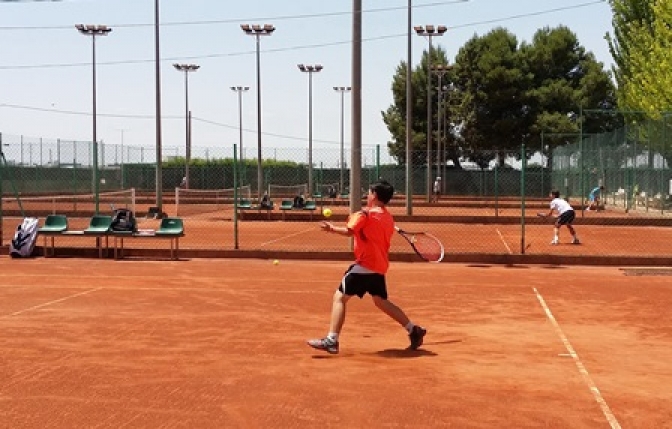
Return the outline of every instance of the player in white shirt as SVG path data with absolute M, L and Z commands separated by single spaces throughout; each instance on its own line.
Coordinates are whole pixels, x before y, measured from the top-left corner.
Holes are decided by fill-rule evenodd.
M 432 201 L 430 202 L 438 203 L 441 195 L 441 179 L 443 179 L 439 176 L 437 176 L 435 181 L 433 185 L 433 194 Z
M 557 213 L 557 217 L 554 226 L 554 237 L 550 244 L 555 245 L 559 244 L 559 230 L 562 225 L 566 226 L 573 237 L 572 244 L 581 244 L 576 234 L 576 232 L 572 224 L 575 218 L 575 212 L 571 205 L 565 200 L 560 198 L 560 192 L 554 189 L 549 196 L 553 199 L 550 203 L 550 210 L 548 214 L 540 213 L 540 215 L 547 216 L 551 216 L 555 210 Z

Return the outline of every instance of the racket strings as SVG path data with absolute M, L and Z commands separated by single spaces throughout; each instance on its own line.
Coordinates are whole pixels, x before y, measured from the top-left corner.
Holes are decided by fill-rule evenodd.
M 440 242 L 430 236 L 422 234 L 416 234 L 411 241 L 417 252 L 425 259 L 429 261 L 438 261 L 443 258 L 444 250 Z

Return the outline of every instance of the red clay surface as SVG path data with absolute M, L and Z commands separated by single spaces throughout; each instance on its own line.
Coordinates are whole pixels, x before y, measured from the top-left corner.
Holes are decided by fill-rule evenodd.
M 521 225 L 519 201 L 501 198 L 499 209 L 480 206 L 495 203 L 490 200 L 473 200 L 453 199 L 442 201 L 442 206 L 428 206 L 418 199 L 414 200 L 413 217 L 407 217 L 403 199 L 396 199 L 391 209 L 400 227 L 410 230 L 430 232 L 443 242 L 450 261 L 450 255 L 467 255 L 486 254 L 505 255 L 600 256 L 615 258 L 629 256 L 667 258 L 672 257 L 672 216 L 655 211 L 645 212 L 642 208 L 628 213 L 609 205 L 607 211 L 578 213 L 575 225 L 581 240 L 581 246 L 571 246 L 569 233 L 563 228 L 560 236 L 562 244 L 558 246 L 549 245 L 553 235 L 552 219 L 543 220 L 536 217 L 536 212 L 547 212 L 548 200 L 531 199 L 527 201 L 525 226 Z M 310 213 L 291 211 L 285 214 L 291 220 L 283 221 L 281 210 L 275 209 L 269 221 L 267 214 L 253 210 L 241 214 L 238 226 L 238 249 L 249 251 L 294 252 L 346 252 L 350 250 L 348 241 L 340 237 L 323 233 L 319 229 L 319 221 L 324 219 L 318 209 L 310 219 Z M 188 257 L 191 251 L 210 250 L 234 250 L 236 246 L 232 209 L 227 208 L 205 213 L 183 215 L 187 235 L 179 241 L 182 254 Z M 57 254 L 68 255 L 68 249 L 95 248 L 95 237 L 56 237 Z M 140 240 L 126 240 L 124 244 L 130 255 L 133 249 L 166 249 L 168 243 L 144 238 Z M 336 201 L 331 205 L 328 200 L 323 203 L 334 211 L 331 221 L 342 223 L 349 211 L 346 201 Z M 9 243 L 20 220 L 18 217 L 4 217 L 3 222 L 3 245 Z M 83 230 L 88 224 L 88 217 L 69 217 L 70 230 Z M 394 237 L 392 253 L 402 254 L 412 252 L 400 237 Z M 160 221 L 139 217 L 139 227 L 145 229 L 157 229 Z M 163 207 L 169 215 L 174 215 L 175 205 L 167 204 Z M 149 205 L 144 204 L 136 208 L 143 214 Z M 44 245 L 41 238 L 37 245 Z
M 638 272 L 652 276 L 630 276 L 618 268 L 393 263 L 388 278 L 390 297 L 429 332 L 420 351 L 407 351 L 407 333 L 375 308 L 369 298 L 351 301 L 338 356 L 330 356 L 308 348 L 304 340 L 326 334 L 332 293 L 348 263 L 283 261 L 277 266 L 263 260 L 122 261 L 70 258 L 13 260 L 0 257 L 0 405 L 3 428 L 280 428 L 347 427 L 386 428 L 447 427 L 470 428 L 672 428 L 672 317 L 672 288 L 668 268 Z
M 671 256 L 672 228 L 665 226 L 582 225 L 577 222 L 576 229 L 582 242 L 580 246 L 570 245 L 571 237 L 564 226 L 560 232 L 561 246 L 551 246 L 550 242 L 553 237 L 552 219 L 545 223 L 526 224 L 524 230 L 520 224 L 481 224 L 398 222 L 399 227 L 412 231 L 430 232 L 443 242 L 448 254 L 478 253 L 499 254 L 525 254 L 643 256 Z M 349 241 L 340 236 L 324 233 L 319 227 L 320 220 L 316 217 L 313 221 L 295 222 L 241 220 L 238 225 L 238 248 L 244 250 L 283 251 L 305 251 L 320 252 L 349 250 Z M 233 250 L 235 241 L 233 221 L 184 218 L 186 237 L 180 239 L 180 248 L 188 254 L 189 249 L 220 249 Z M 95 238 L 59 236 L 55 240 L 56 249 L 60 248 L 95 247 Z M 168 244 L 159 240 L 144 238 L 140 240 L 125 240 L 125 248 L 167 248 Z M 9 242 L 20 219 L 5 219 L 4 226 L 4 245 Z M 397 253 L 406 253 L 412 251 L 402 237 L 394 236 L 391 251 Z M 75 218 L 70 220 L 70 230 L 82 230 L 88 225 L 88 219 Z M 140 220 L 139 228 L 158 229 L 159 220 Z M 43 246 L 43 239 L 38 237 L 38 245 Z

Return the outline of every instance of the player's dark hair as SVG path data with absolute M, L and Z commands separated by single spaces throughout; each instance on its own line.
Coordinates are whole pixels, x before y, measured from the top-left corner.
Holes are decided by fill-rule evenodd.
M 560 191 L 556 190 L 552 190 L 554 191 L 551 191 L 551 195 L 555 198 L 560 198 Z
M 379 179 L 378 181 L 374 183 L 370 186 L 370 190 L 375 193 L 378 199 L 385 204 L 386 204 L 391 200 L 394 193 L 394 188 L 390 183 L 383 179 Z

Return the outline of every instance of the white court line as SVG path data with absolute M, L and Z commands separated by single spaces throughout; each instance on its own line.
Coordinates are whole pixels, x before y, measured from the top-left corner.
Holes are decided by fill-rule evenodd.
M 298 232 L 294 234 L 287 235 L 277 239 L 265 242 L 260 245 L 262 247 L 266 245 L 276 243 L 276 242 L 284 240 L 288 238 L 303 234 L 307 232 L 314 231 L 318 231 L 314 228 L 310 228 L 303 231 Z
M 51 305 L 57 303 L 73 298 L 94 292 L 103 288 L 98 286 L 98 288 L 92 289 L 82 292 L 71 295 L 55 300 L 51 301 L 41 304 L 28 308 L 6 315 L 5 317 L 14 316 L 30 311 L 34 310 Z
M 568 355 L 572 357 L 575 362 L 579 372 L 588 386 L 594 397 L 600 406 L 605 417 L 610 424 L 612 429 L 620 429 L 621 427 L 619 423 L 604 399 L 599 390 L 594 382 L 572 346 L 560 327 L 543 298 L 536 288 L 533 289 L 548 318 L 553 325 L 558 335 L 568 351 Z
M 509 254 L 513 254 L 512 250 L 510 248 L 506 242 L 504 238 L 499 229 L 500 228 L 496 228 L 496 230 L 501 240 L 509 253 Z

